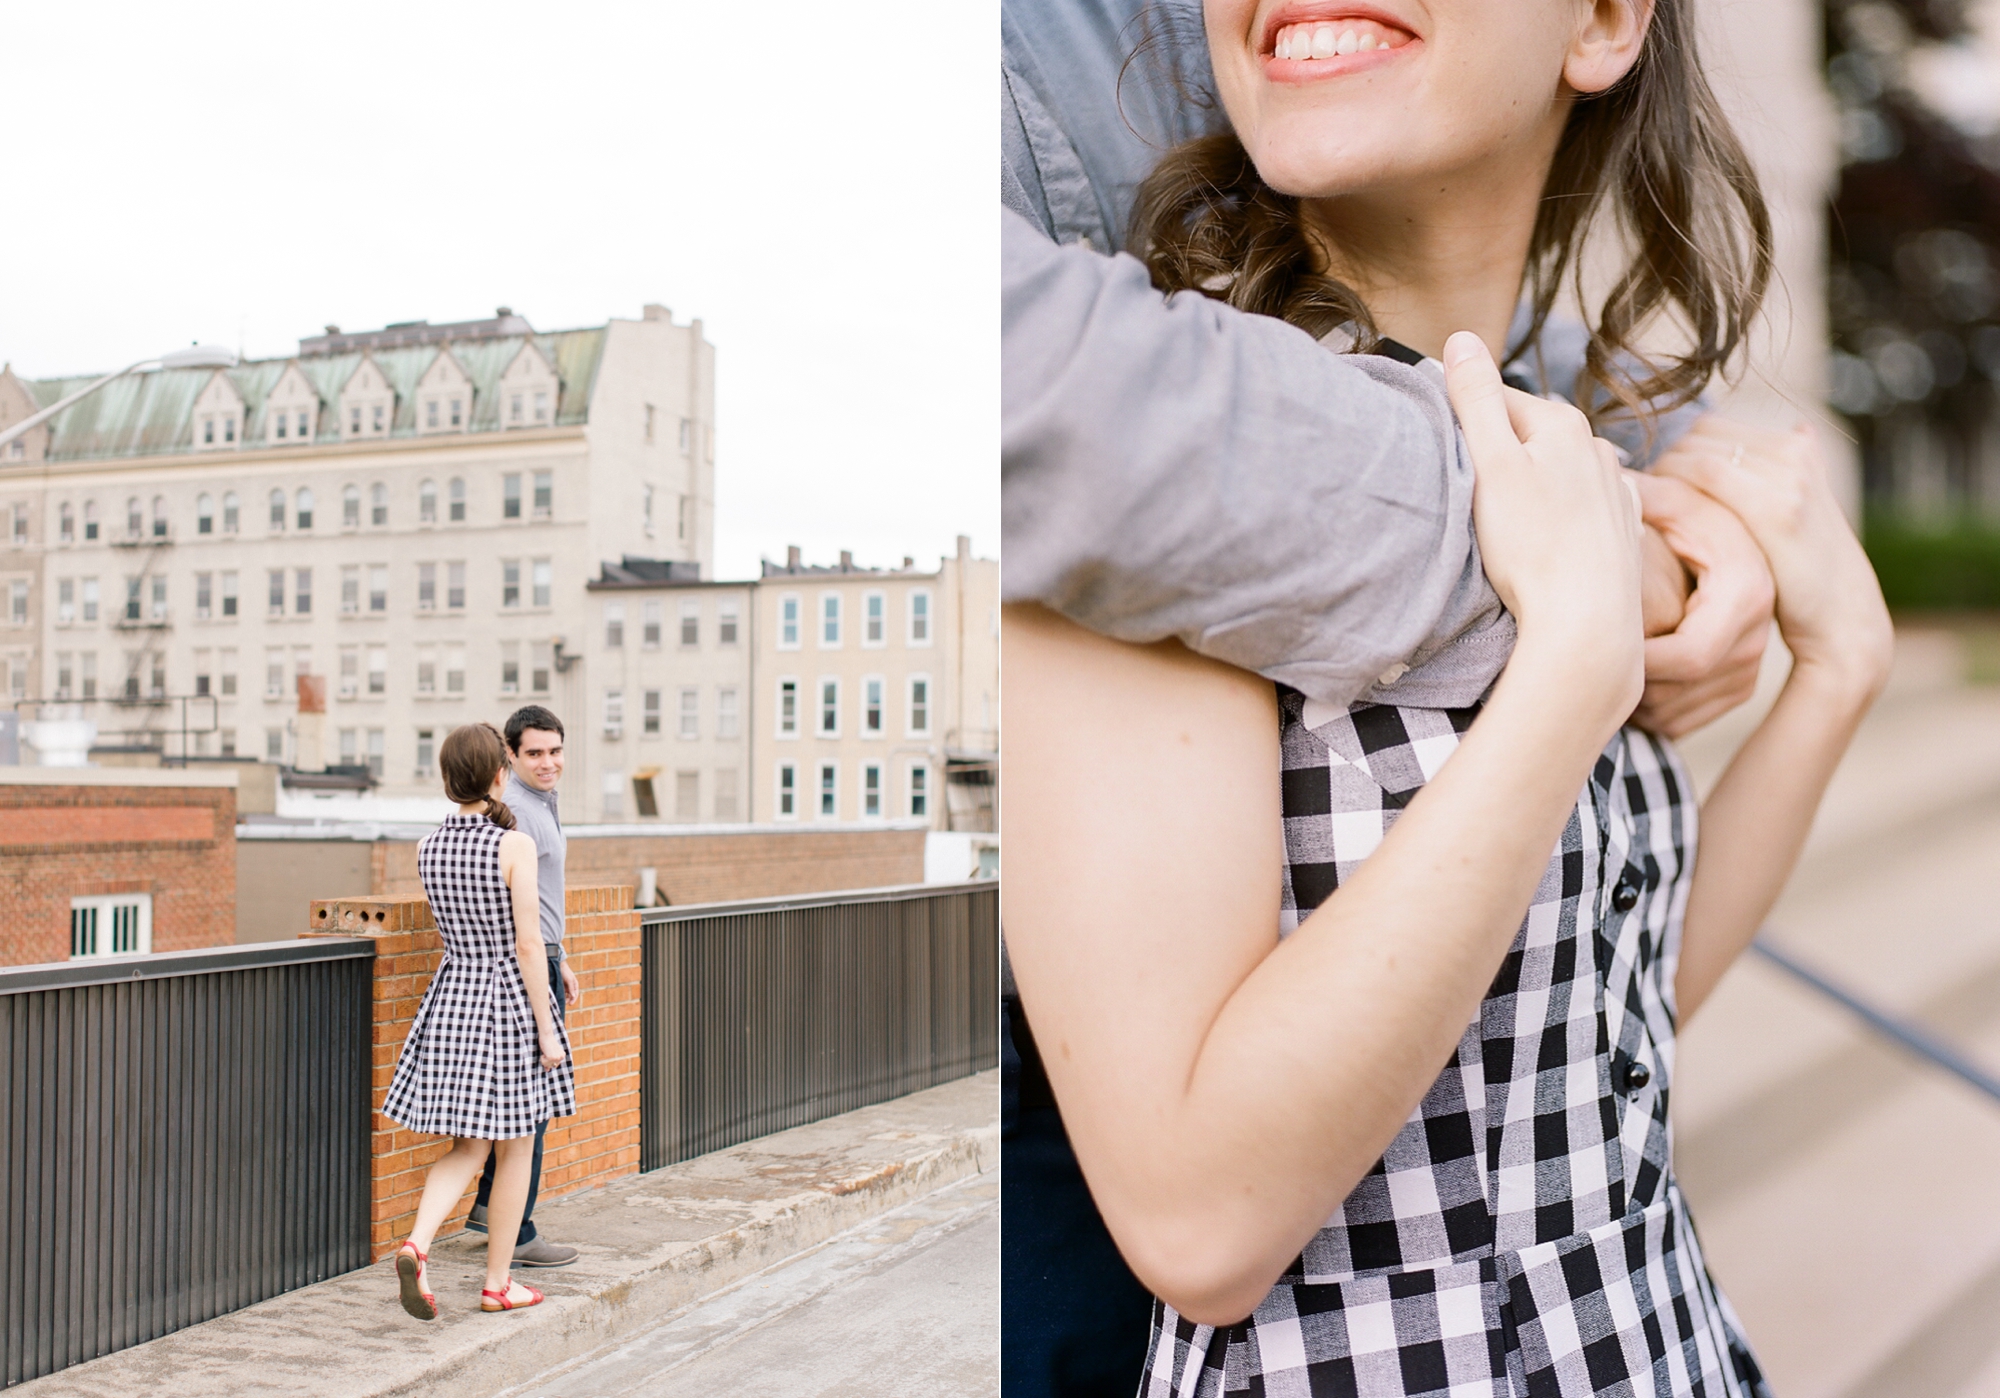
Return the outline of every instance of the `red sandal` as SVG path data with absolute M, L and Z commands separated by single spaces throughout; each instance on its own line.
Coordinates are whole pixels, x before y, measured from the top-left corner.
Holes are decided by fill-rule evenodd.
M 524 1283 L 515 1283 L 510 1276 L 505 1286 L 499 1291 L 481 1288 L 481 1309 L 485 1312 L 494 1313 L 530 1307 L 541 1303 L 545 1298 L 541 1291 Z M 517 1285 L 530 1294 L 531 1300 L 516 1302 L 510 1299 L 511 1290 Z
M 427 1254 L 417 1250 L 412 1242 L 406 1241 L 398 1251 L 396 1257 L 396 1267 L 399 1283 L 401 1304 L 410 1315 L 421 1320 L 435 1320 L 438 1315 L 435 1294 L 422 1287 L 423 1269 L 428 1260 Z

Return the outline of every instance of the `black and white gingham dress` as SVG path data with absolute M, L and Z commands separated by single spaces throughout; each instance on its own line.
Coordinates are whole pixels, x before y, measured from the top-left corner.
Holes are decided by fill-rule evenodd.
M 517 958 L 511 898 L 500 871 L 499 846 L 504 831 L 482 815 L 453 814 L 419 844 L 418 870 L 445 947 L 445 955 L 425 995 L 405 1043 L 384 1106 L 385 1115 L 414 1131 L 484 1140 L 503 1140 L 532 1134 L 543 1120 L 575 1113 L 573 1074 L 562 1017 L 554 1016 L 567 1056 L 554 1071 L 541 1068 L 536 1027 Z
M 1712 1282 L 1671 1166 L 1667 1094 L 1674 1053 L 1673 983 L 1695 844 L 1695 807 L 1689 778 L 1670 745 L 1630 728 L 1615 737 L 1598 760 L 1501 969 L 1450 1062 L 1385 1153 L 1245 1322 L 1222 1329 L 1191 1323 L 1157 1301 L 1143 1397 L 1386 1395 L 1769 1398 L 1731 1308 Z M 1320 705 L 1281 689 L 1285 870 L 1282 932 L 1289 933 L 1375 850 L 1398 813 L 1450 755 L 1477 710 Z

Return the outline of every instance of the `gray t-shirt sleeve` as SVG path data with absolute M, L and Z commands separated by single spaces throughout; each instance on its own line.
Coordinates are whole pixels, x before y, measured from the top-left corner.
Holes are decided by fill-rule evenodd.
M 1483 577 L 1470 524 L 1471 466 L 1435 373 L 1375 356 L 1336 356 L 1295 328 L 1193 295 L 1161 297 L 1137 261 L 1054 244 L 1017 216 L 1003 211 L 1003 591 L 1008 600 L 1040 602 L 1103 634 L 1140 643 L 1173 637 L 1204 654 L 1253 670 L 1329 703 L 1384 696 L 1397 667 L 1410 667 L 1393 694 L 1398 703 L 1452 705 L 1474 702 L 1496 677 L 1512 644 L 1512 625 Z

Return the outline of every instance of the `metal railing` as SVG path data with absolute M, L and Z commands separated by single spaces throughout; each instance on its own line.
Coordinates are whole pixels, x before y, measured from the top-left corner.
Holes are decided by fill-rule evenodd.
M 998 884 L 989 881 L 644 911 L 640 1169 L 648 1170 L 995 1067 L 998 1060 Z
M 17 1383 L 147 1340 L 368 1263 L 373 943 L 367 939 L 326 939 L 0 969 L 0 1387 Z

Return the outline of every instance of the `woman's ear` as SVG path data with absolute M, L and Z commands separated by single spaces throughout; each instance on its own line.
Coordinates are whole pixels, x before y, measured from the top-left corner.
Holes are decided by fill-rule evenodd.
M 1578 93 L 1593 94 L 1605 91 L 1621 80 L 1639 58 L 1652 16 L 1655 0 L 1585 0 L 1583 21 L 1564 64 L 1563 75 L 1566 84 Z

